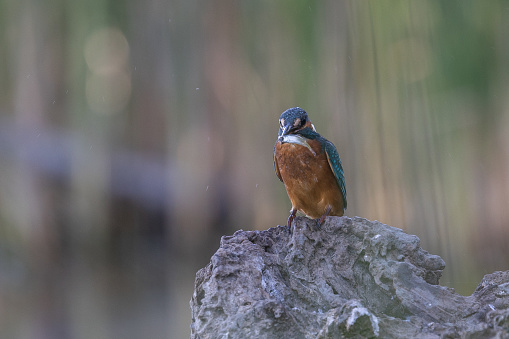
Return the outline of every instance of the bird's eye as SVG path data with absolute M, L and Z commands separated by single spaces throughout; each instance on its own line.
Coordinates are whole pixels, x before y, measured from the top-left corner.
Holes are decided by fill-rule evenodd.
M 301 126 L 304 126 L 306 124 L 307 120 L 308 119 L 304 118 L 301 120 Z

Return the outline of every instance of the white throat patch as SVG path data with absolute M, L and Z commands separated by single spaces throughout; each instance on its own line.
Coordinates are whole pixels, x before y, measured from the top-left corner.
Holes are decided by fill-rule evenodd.
M 316 156 L 316 154 L 309 144 L 308 145 L 307 139 L 299 135 L 293 134 L 289 134 L 291 135 L 287 135 L 283 136 L 281 141 L 284 143 L 288 143 L 297 144 L 305 147 L 310 150 L 311 153 L 315 156 Z

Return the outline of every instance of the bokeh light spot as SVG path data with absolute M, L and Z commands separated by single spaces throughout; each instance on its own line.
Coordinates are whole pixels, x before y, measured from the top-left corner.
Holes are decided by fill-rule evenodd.
M 129 46 L 127 40 L 121 31 L 115 28 L 104 28 L 96 31 L 90 35 L 85 45 L 84 54 L 89 71 L 86 82 L 86 94 L 87 102 L 90 108 L 97 113 L 108 114 L 119 112 L 125 108 L 129 101 L 131 93 L 131 78 L 127 68 L 129 56 Z

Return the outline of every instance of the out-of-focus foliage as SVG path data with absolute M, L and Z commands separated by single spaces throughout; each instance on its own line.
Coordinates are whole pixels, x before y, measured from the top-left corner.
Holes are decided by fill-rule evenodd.
M 448 265 L 441 284 L 455 287 L 460 293 L 470 294 L 485 272 L 509 269 L 509 82 L 508 1 L 386 1 L 207 1 L 29 0 L 0 2 L 0 337 L 27 338 L 180 338 L 189 336 L 190 311 L 188 305 L 197 268 L 204 266 L 224 235 L 239 229 L 263 229 L 285 223 L 291 203 L 272 169 L 272 148 L 277 135 L 279 113 L 296 105 L 307 110 L 318 131 L 337 145 L 345 169 L 349 202 L 348 215 L 376 219 L 419 236 L 425 249 L 442 256 Z

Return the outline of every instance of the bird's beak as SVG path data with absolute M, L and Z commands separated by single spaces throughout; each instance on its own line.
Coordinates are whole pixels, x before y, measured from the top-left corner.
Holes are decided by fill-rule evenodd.
M 282 136 L 283 136 L 287 135 L 290 131 L 292 126 L 290 124 L 286 124 L 288 125 L 285 125 L 282 131 L 281 137 Z
M 290 124 L 285 124 L 283 128 L 279 130 L 279 139 L 282 140 L 284 136 L 288 135 L 293 129 L 293 126 Z

